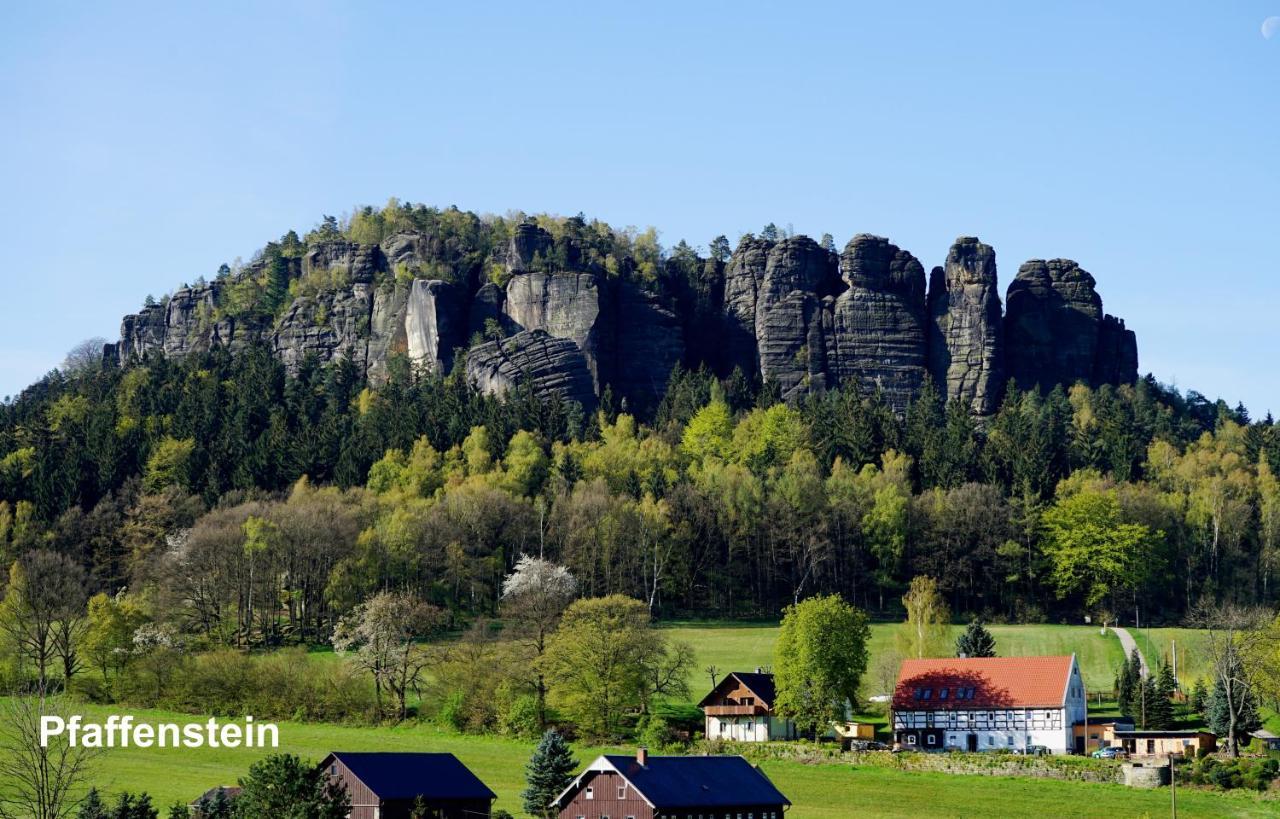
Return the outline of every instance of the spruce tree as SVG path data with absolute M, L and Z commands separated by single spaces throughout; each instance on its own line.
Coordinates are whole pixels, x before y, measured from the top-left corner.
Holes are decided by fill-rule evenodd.
M 1208 690 L 1204 679 L 1200 678 L 1196 682 L 1193 689 L 1190 703 L 1194 712 L 1203 718 L 1206 714 L 1208 702 Z
M 544 734 L 526 766 L 527 787 L 521 794 L 525 811 L 534 817 L 551 817 L 557 813 L 549 804 L 572 782 L 577 763 L 567 742 L 555 729 L 549 729 Z
M 100 794 L 96 788 L 92 788 L 81 805 L 76 819 L 108 819 L 109 814 L 102 801 Z
M 1206 719 L 1209 726 L 1219 737 L 1228 741 L 1232 755 L 1236 755 L 1239 745 L 1247 739 L 1249 733 L 1262 727 L 1256 699 L 1250 687 L 1242 678 L 1236 662 L 1236 668 L 1231 673 L 1219 676 L 1208 701 Z
M 956 641 L 956 656 L 961 657 L 996 657 L 994 638 L 979 619 L 974 619 Z
M 1135 696 L 1136 681 L 1133 675 L 1131 663 L 1124 662 L 1118 671 L 1115 685 L 1119 710 L 1125 714 L 1132 714 Z
M 167 819 L 190 819 L 190 811 L 188 807 L 180 802 L 176 802 L 170 807 L 167 815 Z
M 1148 682 L 1151 689 L 1149 693 L 1151 700 L 1148 705 L 1148 729 L 1167 730 L 1174 726 L 1175 717 L 1173 707 L 1172 696 L 1176 687 L 1170 667 L 1167 662 L 1162 662 L 1158 675 L 1153 678 L 1149 677 Z

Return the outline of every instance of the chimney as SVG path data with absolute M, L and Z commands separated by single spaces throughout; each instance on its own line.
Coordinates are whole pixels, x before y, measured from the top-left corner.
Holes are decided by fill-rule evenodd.
M 755 673 L 759 674 L 763 673 L 763 668 L 761 667 L 756 667 L 755 669 Z
M 641 746 L 637 748 L 636 757 L 637 764 L 643 767 L 647 767 L 648 752 L 646 747 Z

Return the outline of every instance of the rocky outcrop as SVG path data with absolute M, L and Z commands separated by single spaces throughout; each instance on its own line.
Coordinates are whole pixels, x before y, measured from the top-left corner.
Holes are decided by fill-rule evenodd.
M 442 281 L 417 279 L 413 281 L 404 318 L 408 357 L 429 372 L 447 374 L 452 368 L 455 350 L 463 344 L 464 320 L 461 298 L 454 285 Z
M 503 340 L 486 342 L 474 347 L 467 353 L 465 369 L 467 378 L 479 389 L 487 394 L 505 395 L 524 385 L 540 396 L 556 395 L 560 400 L 578 402 L 589 412 L 594 409 L 596 396 L 586 359 L 579 348 L 571 339 L 554 337 L 541 330 L 525 330 Z
M 836 256 L 807 237 L 800 236 L 782 240 L 770 249 L 763 274 L 756 293 L 754 330 L 760 374 L 764 381 L 777 384 L 784 398 L 790 398 L 805 390 L 826 387 L 826 351 L 820 310 L 823 298 L 843 289 Z
M 748 234 L 740 242 L 730 259 L 724 274 L 723 293 L 723 356 L 727 370 L 738 367 L 748 374 L 758 373 L 760 367 L 756 333 L 757 298 L 761 283 L 764 278 L 770 252 L 774 243 Z
M 675 313 L 661 305 L 657 298 L 632 283 L 624 282 L 613 289 L 616 294 L 614 338 L 612 345 L 616 353 L 612 381 L 615 394 L 624 401 L 627 411 L 647 414 L 661 400 L 674 367 L 679 364 L 684 353 L 680 321 Z
M 1003 392 L 1004 366 L 1003 323 L 994 249 L 973 237 L 960 237 L 951 247 L 944 266 L 933 268 L 928 295 L 928 352 L 930 373 L 935 385 L 947 401 L 958 400 L 970 406 L 975 415 L 985 416 L 996 412 Z
M 1131 330 L 1126 329 L 1124 321 L 1110 315 L 1104 315 L 1100 328 L 1092 382 L 1097 385 L 1104 384 L 1118 385 L 1134 383 L 1138 377 L 1138 360 L 1136 334 Z
M 682 245 L 656 266 L 628 257 L 581 220 L 569 219 L 553 235 L 532 221 L 496 229 L 482 237 L 430 227 L 389 236 L 376 246 L 335 240 L 311 245 L 302 256 L 267 255 L 234 277 L 182 289 L 122 321 L 120 342 L 105 347 L 103 359 L 121 364 L 150 355 L 184 356 L 223 346 L 234 352 L 262 342 L 294 373 L 307 361 L 352 360 L 375 385 L 386 377 L 389 360 L 404 354 L 430 373 L 448 373 L 473 340 L 466 372 L 487 392 L 507 391 L 527 377 L 532 390 L 593 406 L 606 388 L 627 410 L 647 415 L 657 406 L 677 363 L 727 376 L 737 367 L 777 388 L 787 400 L 836 386 L 877 393 L 900 413 L 919 392 L 928 372 L 943 395 L 983 417 L 997 411 L 1007 380 L 1042 389 L 1083 381 L 1094 385 L 1133 383 L 1138 371 L 1136 337 L 1120 319 L 1104 314 L 1093 277 L 1070 260 L 1033 260 L 1023 265 L 1007 292 L 1002 316 L 994 249 L 972 237 L 960 237 L 926 284 L 921 262 L 883 237 L 856 235 L 839 256 L 803 235 L 773 240 L 747 235 L 730 255 L 724 246 L 709 260 Z M 279 295 L 281 263 L 295 297 L 282 306 L 244 305 L 244 296 L 268 280 Z
M 1046 391 L 1058 384 L 1071 385 L 1079 381 L 1091 382 L 1098 348 L 1099 327 L 1103 316 L 1101 300 L 1096 290 L 1094 277 L 1073 261 L 1065 259 L 1037 260 L 1024 262 L 1007 291 L 1005 325 L 1009 377 L 1022 389 L 1037 387 Z
M 925 284 L 923 267 L 914 256 L 881 237 L 859 234 L 848 243 L 841 257 L 842 271 L 850 287 L 834 300 L 829 330 L 826 334 L 826 362 L 830 381 L 840 385 L 856 384 L 863 392 L 879 391 L 890 406 L 901 413 L 920 389 L 926 372 Z
M 571 339 L 583 353 L 597 391 L 610 381 L 614 349 L 615 323 L 606 283 L 591 274 L 570 272 L 559 273 L 530 272 L 513 275 L 505 291 L 504 312 L 515 330 L 542 330 L 555 337 Z

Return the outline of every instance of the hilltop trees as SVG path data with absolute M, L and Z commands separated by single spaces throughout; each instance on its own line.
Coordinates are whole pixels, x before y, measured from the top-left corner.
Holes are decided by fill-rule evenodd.
M 810 598 L 786 608 L 774 653 L 774 668 L 776 695 L 775 708 L 780 715 L 793 720 L 803 730 L 817 734 L 832 723 L 845 718 L 846 708 L 856 705 L 859 685 L 868 663 L 867 643 L 870 633 L 866 615 L 834 595 Z

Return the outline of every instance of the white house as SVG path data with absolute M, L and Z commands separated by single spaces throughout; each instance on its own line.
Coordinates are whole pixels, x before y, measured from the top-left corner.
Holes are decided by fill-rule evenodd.
M 756 672 L 731 672 L 698 704 L 704 712 L 706 737 L 730 739 L 740 741 L 761 741 L 794 739 L 798 735 L 793 722 L 775 715 L 773 708 L 775 693 L 773 675 L 757 669 Z
M 1085 690 L 1075 655 L 1050 657 L 1022 657 L 915 659 L 903 662 L 893 698 L 892 721 L 895 742 L 908 749 L 988 751 L 1003 748 L 1012 750 L 1033 745 L 1045 746 L 1054 754 L 1077 752 L 1074 726 L 1085 721 L 1087 712 Z

